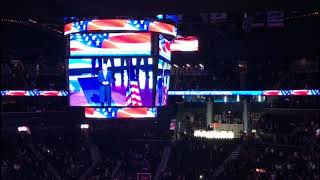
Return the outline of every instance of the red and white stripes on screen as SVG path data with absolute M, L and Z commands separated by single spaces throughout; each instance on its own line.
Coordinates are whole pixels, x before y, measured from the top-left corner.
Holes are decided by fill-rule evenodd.
M 171 130 L 175 130 L 176 128 L 176 119 L 171 119 L 170 126 L 169 130 L 170 129 Z
M 129 87 L 126 94 L 126 105 L 129 106 L 142 106 L 141 98 L 140 93 L 139 86 L 137 81 L 129 81 Z
M 163 91 L 164 89 L 163 96 L 163 100 L 162 105 L 167 105 L 168 91 L 168 87 L 166 86 L 164 86 L 164 87 Z

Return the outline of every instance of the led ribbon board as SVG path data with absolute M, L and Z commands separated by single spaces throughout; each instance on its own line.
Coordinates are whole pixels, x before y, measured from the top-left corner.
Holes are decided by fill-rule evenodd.
M 175 36 L 177 35 L 177 30 L 175 26 L 171 24 L 156 21 L 144 20 L 122 19 L 95 19 L 91 20 L 87 20 L 69 23 L 64 26 L 64 35 L 67 35 L 73 33 L 92 31 L 120 31 L 118 30 L 125 31 L 143 31 L 156 32 L 170 35 Z
M 319 96 L 320 94 L 320 89 L 315 89 L 311 90 L 274 90 L 252 91 L 168 91 L 168 95 L 174 96 L 175 95 L 208 95 L 220 96 L 235 95 L 244 96 L 242 95 L 253 96 L 261 95 L 264 96 Z M 1 92 L 1 96 L 69 96 L 68 91 L 64 90 L 52 91 L 28 90 L 2 90 Z
M 88 118 L 104 118 L 102 119 L 111 118 L 152 118 L 156 117 L 157 113 L 157 109 L 155 108 L 140 107 L 134 108 L 94 108 L 86 107 L 85 110 L 85 117 Z
M 320 89 L 315 89 L 309 90 L 303 89 L 301 90 L 272 90 L 244 91 L 169 91 L 168 95 L 212 95 L 217 96 L 221 95 L 226 96 L 231 95 L 250 96 L 255 96 L 259 95 L 268 96 L 305 96 L 320 95 Z
M 64 90 L 54 91 L 49 91 L 31 90 L 3 90 L 5 91 L 1 91 L 1 96 L 68 96 L 68 91 Z
M 220 96 L 237 95 L 261 95 L 262 93 L 262 91 L 169 91 L 169 95 L 202 95 Z
M 137 33 L 79 33 L 71 34 L 69 40 L 70 38 L 70 56 L 118 56 L 122 56 L 151 55 L 151 33 Z
M 263 93 L 264 96 L 307 96 L 316 95 L 320 95 L 320 89 L 316 89 L 310 90 L 303 89 L 301 90 L 264 90 Z

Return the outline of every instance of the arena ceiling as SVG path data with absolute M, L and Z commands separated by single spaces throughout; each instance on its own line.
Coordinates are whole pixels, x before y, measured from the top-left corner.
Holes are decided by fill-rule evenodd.
M 304 33 L 307 37 L 299 36 L 296 40 L 291 37 L 287 30 L 275 31 L 271 30 L 268 36 L 261 36 L 261 32 L 255 32 L 245 33 L 241 28 L 243 12 L 249 12 L 273 10 L 294 11 L 319 11 L 320 4 L 318 0 L 301 1 L 295 0 L 255 0 L 226 0 L 222 1 L 214 0 L 209 2 L 204 0 L 190 1 L 131 1 L 73 0 L 66 1 L 62 0 L 41 1 L 37 0 L 31 2 L 27 1 L 10 0 L 9 2 L 2 3 L 1 10 L 2 17 L 10 19 L 18 19 L 29 22 L 24 26 L 39 30 L 55 36 L 63 44 L 63 34 L 57 31 L 63 31 L 63 26 L 64 22 L 63 17 L 67 16 L 88 17 L 98 16 L 103 17 L 126 16 L 140 17 L 147 16 L 151 17 L 161 13 L 183 14 L 183 20 L 179 26 L 179 32 L 183 35 L 194 35 L 200 38 L 200 49 L 198 53 L 194 53 L 178 54 L 177 58 L 184 60 L 189 59 L 201 59 L 208 62 L 215 58 L 233 57 L 238 58 L 251 56 L 256 59 L 256 54 L 260 55 L 271 54 L 280 55 L 285 55 L 289 53 L 304 54 L 317 54 L 317 47 L 314 36 L 319 29 L 319 24 L 314 31 L 313 29 Z M 208 13 L 211 12 L 222 12 L 233 13 L 235 17 L 239 17 L 223 27 L 218 27 L 212 24 L 204 22 L 201 13 Z M 310 22 L 307 26 L 301 23 L 302 28 L 311 27 Z M 299 28 L 299 23 L 294 26 Z M 292 34 L 297 33 L 292 30 Z M 286 31 L 285 36 L 282 35 Z M 31 22 L 36 21 L 36 23 Z
M 126 16 L 131 15 L 149 15 L 161 13 L 194 13 L 214 11 L 230 11 L 228 12 L 243 11 L 271 10 L 317 10 L 320 6 L 320 2 L 317 0 L 310 0 L 306 1 L 300 0 L 227 0 L 213 0 L 209 1 L 205 0 L 190 1 L 152 0 L 153 1 L 148 0 L 130 1 L 126 0 L 118 1 L 96 0 L 56 0 L 42 1 L 38 0 L 30 1 L 8 0 L 1 3 L 1 12 L 2 16 L 61 16 L 59 17 L 68 16 L 88 16 L 97 15 L 102 16 L 113 15 L 115 16 L 122 15 Z

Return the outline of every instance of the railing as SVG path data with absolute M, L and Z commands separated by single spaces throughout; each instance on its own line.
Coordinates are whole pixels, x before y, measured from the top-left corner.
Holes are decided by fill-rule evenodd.
M 158 180 L 161 173 L 163 173 L 167 166 L 167 164 L 169 160 L 171 152 L 171 146 L 166 146 L 168 147 L 165 147 L 162 157 L 161 161 L 158 166 L 155 176 L 155 178 L 153 179 Z
M 117 174 L 117 173 L 120 168 L 122 164 L 122 162 L 120 159 L 118 162 L 117 160 L 117 165 L 116 166 L 113 170 L 111 174 L 111 179 L 114 179 Z
M 41 161 L 45 161 L 47 168 L 52 174 L 55 178 L 55 179 L 60 180 L 61 178 L 59 177 L 61 177 L 57 171 L 51 164 L 51 162 L 50 164 L 42 154 L 41 156 L 41 153 L 37 150 L 36 150 L 32 144 L 28 144 L 27 146 L 36 157 Z
M 223 162 L 222 164 L 215 169 L 214 174 L 214 175 L 212 176 L 217 177 L 224 171 L 225 164 L 229 162 L 231 160 L 237 158 L 238 155 L 241 147 L 241 144 L 237 146 Z M 236 153 L 236 157 L 235 155 Z
M 92 163 L 90 167 L 81 175 L 79 179 L 82 180 L 88 179 L 87 178 L 87 176 L 93 171 L 97 164 L 101 161 L 101 157 L 99 149 L 96 145 L 91 142 L 93 141 L 89 141 L 88 145 L 89 145 L 91 157 L 92 159 Z

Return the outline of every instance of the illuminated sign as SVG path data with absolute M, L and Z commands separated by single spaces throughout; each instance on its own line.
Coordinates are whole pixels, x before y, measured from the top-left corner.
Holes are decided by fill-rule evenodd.
M 234 132 L 230 131 L 219 131 L 213 130 L 209 131 L 203 130 L 195 130 L 194 133 L 194 137 L 198 137 L 210 139 L 234 139 Z

